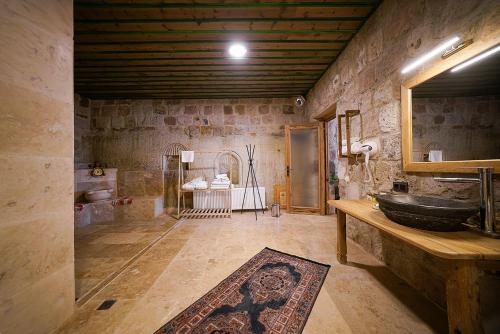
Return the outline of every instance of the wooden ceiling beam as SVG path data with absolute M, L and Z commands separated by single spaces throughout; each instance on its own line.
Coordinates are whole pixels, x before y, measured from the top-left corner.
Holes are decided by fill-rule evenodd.
M 356 33 L 358 29 L 323 29 L 319 30 L 309 29 L 285 29 L 275 30 L 271 29 L 251 30 L 197 30 L 179 29 L 177 30 L 104 30 L 97 30 L 79 31 L 78 34 L 82 36 L 85 35 L 135 35 L 158 34 L 201 34 L 244 34 L 242 35 L 251 34 L 313 34 L 326 33 L 324 34 L 333 33 Z
M 110 93 L 125 92 L 155 92 L 172 93 L 176 92 L 187 93 L 194 93 L 198 92 L 209 93 L 214 93 L 221 94 L 221 90 L 218 88 L 211 89 L 205 88 L 188 88 L 182 89 L 176 88 L 172 89 L 164 88 L 154 88 L 132 89 L 123 89 L 111 88 L 106 90 L 100 89 L 81 89 L 80 92 L 85 93 L 91 93 L 106 92 Z M 301 88 L 281 88 L 242 88 L 234 90 L 224 90 L 224 93 L 261 92 L 290 92 L 298 94 L 308 89 Z
M 167 54 L 190 53 L 227 53 L 227 49 L 212 49 L 208 50 L 200 49 L 179 49 L 175 50 L 122 50 L 110 51 L 106 50 L 100 51 L 92 51 L 80 52 L 75 56 L 82 57 L 90 55 L 109 55 L 132 54 L 142 54 L 146 53 L 153 54 L 157 53 L 160 54 Z M 249 54 L 262 53 L 303 53 L 335 52 L 342 49 L 316 49 L 312 50 L 290 49 L 252 49 L 254 50 L 249 50 Z
M 112 95 L 106 93 L 104 94 L 85 94 L 84 96 L 89 98 L 98 100 L 103 99 L 109 100 L 110 99 L 132 100 L 143 99 L 167 99 L 188 100 L 211 99 L 224 99 L 229 97 L 232 98 L 290 98 L 298 94 L 276 93 L 272 94 L 266 93 L 241 94 L 236 96 L 229 96 L 221 94 L 217 95 L 194 94 L 192 93 L 186 95 L 166 94 L 156 94 L 152 93 L 142 94 L 136 94 L 132 97 L 130 94 Z
M 216 85 L 208 86 L 182 86 L 178 85 L 174 86 L 99 86 L 77 85 L 79 91 L 91 91 L 95 90 L 99 91 L 122 90 L 136 91 L 141 90 L 173 90 L 177 91 L 186 90 L 201 90 L 208 91 L 206 90 L 219 91 L 222 89 L 225 91 L 254 90 L 291 90 L 306 90 L 309 85 L 273 85 L 275 86 L 259 85 L 247 86 L 243 85 L 235 87 L 221 86 Z
M 185 23 L 194 22 L 198 23 L 237 22 L 342 22 L 363 21 L 368 18 L 365 16 L 347 16 L 345 17 L 269 17 L 265 18 L 261 17 L 255 17 L 215 18 L 217 17 L 209 18 L 190 18 L 172 19 L 168 18 L 154 19 L 149 18 L 133 19 L 122 19 L 118 18 L 110 19 L 78 19 L 74 23 L 81 24 L 149 24 L 154 23 L 158 24 L 173 23 Z
M 142 40 L 136 41 L 131 40 L 123 41 L 75 41 L 75 46 L 82 45 L 125 45 L 156 44 L 160 45 L 169 44 L 188 44 L 201 45 L 205 47 L 206 44 L 215 43 L 224 44 L 228 42 L 223 40 L 212 40 L 208 39 L 206 40 L 164 40 L 146 41 Z M 342 44 L 349 42 L 350 39 L 323 39 L 319 40 L 309 39 L 277 39 L 279 40 L 271 39 L 246 39 L 245 43 L 266 43 L 273 44 L 277 43 L 288 44 L 329 44 L 333 43 Z
M 359 7 L 374 7 L 379 1 L 374 0 L 370 1 L 361 1 L 351 2 L 347 1 L 323 2 L 247 2 L 249 3 L 239 2 L 209 3 L 202 3 L 198 2 L 190 3 L 141 2 L 132 3 L 130 2 L 100 2 L 74 1 L 74 7 L 99 9 L 100 8 L 125 8 L 129 9 L 133 8 L 137 9 L 144 8 L 162 9 L 167 8 L 222 8 L 269 8 L 276 7 L 280 8 L 285 7 L 322 7 L 326 8 L 345 7 L 350 7 L 354 8 Z
M 192 77 L 177 77 L 173 78 L 167 77 L 168 78 L 154 77 L 136 77 L 132 76 L 127 78 L 120 77 L 116 78 L 111 76 L 109 77 L 99 77 L 98 81 L 91 77 L 83 78 L 75 78 L 75 84 L 82 84 L 86 83 L 107 84 L 139 83 L 143 84 L 156 83 L 177 84 L 182 85 L 187 81 L 191 81 L 197 84 L 211 85 L 212 84 L 219 84 L 222 82 L 227 82 L 227 78 L 225 77 L 220 78 L 214 77 L 209 80 L 205 77 L 200 78 Z M 268 78 L 260 77 L 258 79 L 250 78 L 243 78 L 233 77 L 230 82 L 236 84 L 242 84 L 246 83 L 251 84 L 265 84 L 269 83 L 274 84 L 301 83 L 305 83 L 309 84 L 315 81 L 314 77 L 310 78 L 301 78 L 279 77 L 280 76 Z
M 168 61 L 191 60 L 223 60 L 236 61 L 228 56 L 224 56 L 222 57 L 179 57 L 143 58 L 121 58 L 101 59 L 103 58 L 95 59 L 77 59 L 77 61 L 96 62 L 110 62 L 125 61 L 129 62 L 142 61 Z M 281 60 L 285 59 L 302 60 L 308 60 L 315 59 L 328 60 L 332 61 L 335 56 L 279 56 L 275 57 L 269 56 L 251 56 L 243 58 L 245 61 L 250 60 Z

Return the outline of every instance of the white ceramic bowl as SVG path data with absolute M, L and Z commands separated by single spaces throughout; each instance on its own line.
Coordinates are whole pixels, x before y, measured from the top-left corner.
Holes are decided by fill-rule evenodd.
M 85 193 L 85 197 L 88 201 L 92 202 L 96 202 L 105 200 L 111 198 L 113 190 L 114 189 L 103 189 L 99 190 L 94 190 L 88 191 Z

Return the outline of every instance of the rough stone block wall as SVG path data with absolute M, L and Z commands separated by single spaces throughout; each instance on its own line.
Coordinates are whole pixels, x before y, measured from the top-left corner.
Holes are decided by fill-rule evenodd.
M 74 120 L 75 138 L 74 146 L 75 164 L 78 168 L 86 168 L 88 164 L 94 161 L 92 150 L 91 131 L 90 125 L 91 117 L 90 99 L 75 94 L 74 100 L 75 110 Z
M 292 99 L 229 99 L 187 100 L 157 100 L 91 100 L 91 113 L 92 149 L 94 159 L 118 169 L 118 192 L 124 195 L 147 196 L 162 194 L 163 190 L 162 177 L 162 156 L 169 144 L 180 143 L 193 150 L 213 151 L 222 150 L 232 150 L 239 154 L 244 164 L 243 175 L 247 173 L 245 144 L 256 144 L 255 167 L 259 184 L 266 187 L 268 200 L 272 199 L 273 184 L 284 183 L 285 168 L 284 155 L 285 150 L 284 131 L 285 125 L 301 123 L 305 120 L 303 109 L 296 109 Z
M 408 1 L 385 0 L 307 96 L 306 114 L 311 119 L 333 103 L 337 102 L 337 113 L 350 109 L 359 109 L 362 115 L 353 119 L 354 136 L 359 136 L 363 139 L 374 137 L 380 139 L 381 149 L 379 157 L 370 162 L 374 175 L 374 182 L 368 185 L 363 182 L 363 172 L 361 164 L 347 165 L 347 159 L 341 159 L 339 174 L 343 198 L 360 198 L 371 192 L 391 190 L 393 180 L 404 179 L 410 183 L 410 192 L 462 199 L 478 199 L 478 190 L 476 185 L 453 185 L 434 182 L 432 175 L 410 174 L 402 172 L 400 108 L 400 85 L 408 76 L 401 75 L 400 70 L 411 60 L 423 54 L 448 38 L 457 35 L 464 39 L 487 40 L 498 38 L 500 31 L 499 5 L 497 0 L 473 0 L 459 1 L 451 0 L 429 1 L 422 0 Z M 410 246 L 398 242 L 366 224 L 351 219 L 348 223 L 350 237 L 387 264 L 399 275 L 440 305 L 444 305 L 443 266 L 439 261 Z
M 412 124 L 413 130 L 413 161 L 423 161 L 423 154 L 428 153 L 428 145 L 438 145 L 438 149 L 443 150 L 444 160 L 475 160 L 496 159 L 500 158 L 500 117 L 499 113 L 500 107 L 500 95 L 493 95 L 489 96 L 456 97 L 440 98 L 412 98 L 412 104 L 413 120 Z

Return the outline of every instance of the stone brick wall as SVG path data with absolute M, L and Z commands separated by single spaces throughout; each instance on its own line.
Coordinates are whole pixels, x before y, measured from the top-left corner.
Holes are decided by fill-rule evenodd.
M 437 144 L 444 154 L 444 160 L 473 160 L 496 159 L 500 158 L 500 96 L 474 96 L 469 97 L 427 98 L 413 98 L 412 103 L 413 120 L 412 124 L 413 130 L 414 161 L 423 161 L 423 154 L 428 152 L 428 145 Z
M 91 129 L 90 125 L 91 117 L 90 99 L 81 97 L 77 94 L 75 94 L 74 101 L 75 105 L 74 126 L 75 133 L 74 152 L 74 159 L 76 168 L 86 168 L 88 164 L 94 161 L 92 149 L 91 133 Z
M 407 1 L 385 0 L 366 23 L 337 60 L 317 83 L 307 96 L 306 113 L 310 119 L 336 101 L 339 114 L 349 109 L 359 109 L 362 117 L 356 117 L 353 125 L 355 134 L 363 138 L 376 137 L 382 142 L 379 158 L 370 162 L 374 175 L 374 183 L 366 185 L 363 181 L 362 165 L 347 165 L 347 159 L 341 159 L 339 169 L 343 198 L 363 198 L 368 192 L 391 190 L 393 180 L 404 179 L 410 183 L 410 192 L 465 199 L 478 199 L 478 190 L 476 185 L 453 185 L 434 182 L 431 175 L 406 174 L 402 171 L 400 113 L 400 85 L 407 78 L 399 72 L 405 64 L 452 36 L 457 35 L 464 39 L 487 40 L 497 38 L 500 33 L 500 19 L 497 0 L 473 0 Z M 440 305 L 444 305 L 443 264 L 435 258 L 429 256 L 415 248 L 401 243 L 358 221 L 351 220 L 348 225 L 350 237 L 387 264 L 399 275 Z
M 268 205 L 272 200 L 273 184 L 284 182 L 284 125 L 304 122 L 303 110 L 295 108 L 291 99 L 213 99 L 211 100 L 91 100 L 91 109 L 92 150 L 94 159 L 118 169 L 118 183 L 119 193 L 138 196 L 148 196 L 161 194 L 163 190 L 162 179 L 162 154 L 171 143 L 180 143 L 193 150 L 232 150 L 238 153 L 243 160 L 244 168 L 243 175 L 247 175 L 245 144 L 256 144 L 255 167 L 259 184 L 265 186 L 267 191 Z

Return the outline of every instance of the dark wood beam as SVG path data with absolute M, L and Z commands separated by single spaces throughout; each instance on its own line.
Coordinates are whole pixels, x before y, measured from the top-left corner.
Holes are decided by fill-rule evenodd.
M 267 18 L 259 17 L 243 18 L 245 17 L 235 18 L 196 18 L 174 19 L 165 18 L 159 19 L 150 19 L 146 18 L 136 19 L 122 19 L 118 18 L 112 19 L 85 19 L 75 20 L 75 23 L 80 24 L 144 24 L 157 23 L 161 24 L 166 23 L 186 23 L 193 22 L 202 23 L 207 22 L 211 23 L 215 22 L 342 22 L 363 21 L 368 17 L 362 16 L 349 16 L 345 17 L 292 17 L 288 18 L 284 17 L 273 17 Z
M 141 2 L 131 3 L 121 2 L 123 3 L 113 2 L 108 3 L 100 2 L 93 2 L 75 1 L 74 3 L 75 7 L 86 8 L 133 8 L 137 9 L 144 8 L 160 9 L 165 8 L 251 8 L 294 7 L 322 7 L 326 8 L 345 7 L 371 7 L 377 4 L 379 1 L 374 0 L 372 1 L 364 1 L 348 2 L 350 1 L 338 2 L 263 2 L 243 3 L 239 2 L 209 3 L 201 3 L 197 2 L 193 3 L 175 3 L 153 2 Z

